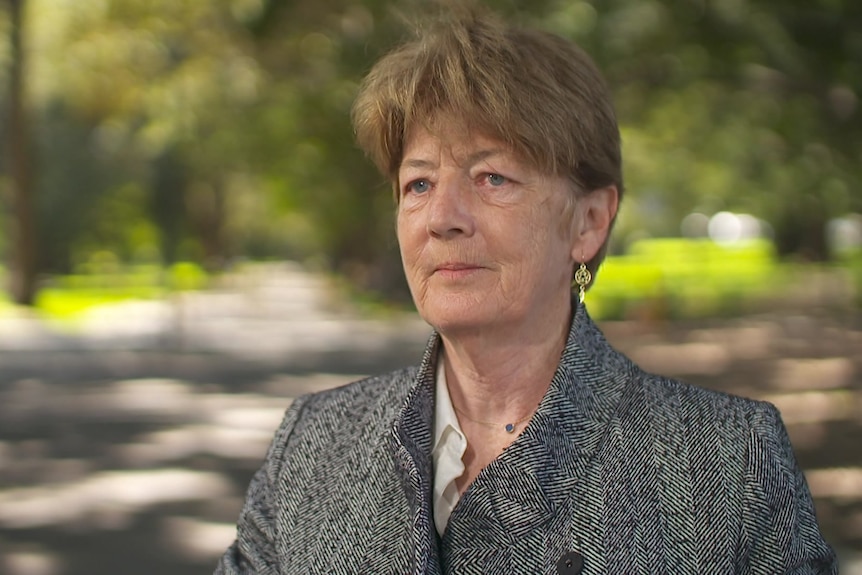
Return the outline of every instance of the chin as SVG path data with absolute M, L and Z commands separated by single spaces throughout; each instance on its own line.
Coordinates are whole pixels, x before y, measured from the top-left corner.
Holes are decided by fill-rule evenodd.
M 459 298 L 449 296 L 448 301 L 436 302 L 428 302 L 419 308 L 420 316 L 438 332 L 449 334 L 459 332 L 488 328 L 499 322 L 502 318 L 499 310 L 489 309 L 485 302 L 467 301 L 458 301 Z

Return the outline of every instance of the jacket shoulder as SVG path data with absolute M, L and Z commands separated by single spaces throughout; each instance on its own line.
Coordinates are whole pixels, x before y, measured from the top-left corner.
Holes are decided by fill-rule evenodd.
M 642 403 L 644 408 L 648 409 L 655 414 L 680 418 L 690 424 L 704 423 L 710 421 L 717 423 L 725 423 L 719 427 L 738 427 L 741 423 L 747 430 L 752 426 L 757 426 L 759 422 L 771 421 L 777 413 L 776 408 L 770 403 L 693 385 L 680 380 L 646 372 L 640 370 L 629 390 L 627 396 L 632 406 Z
M 360 403 L 371 402 L 386 394 L 402 391 L 405 398 L 409 389 L 395 389 L 395 386 L 412 381 L 415 377 L 418 369 L 415 365 L 386 373 L 367 377 L 329 389 L 304 396 L 304 400 L 309 407 L 313 405 L 319 408 L 333 408 L 337 409 L 343 406 L 351 406 Z
M 679 380 L 640 371 L 629 384 L 618 407 L 616 420 L 613 425 L 617 430 L 620 447 L 646 468 L 665 457 L 683 463 L 692 475 L 687 479 L 710 489 L 721 486 L 727 501 L 740 501 L 749 456 L 750 440 L 753 435 L 773 437 L 781 433 L 778 412 L 771 404 L 689 384 Z
M 317 434 L 329 435 L 333 434 L 342 435 L 352 430 L 367 429 L 382 423 L 392 423 L 407 396 L 416 375 L 417 367 L 410 367 L 383 374 L 365 378 L 331 389 L 303 396 L 296 400 L 301 409 L 294 426 L 293 435 L 305 433 L 313 430 Z
M 347 540 L 359 542 L 356 547 L 366 546 L 367 532 L 350 522 L 364 514 L 379 516 L 396 506 L 389 504 L 399 487 L 391 472 L 395 465 L 384 456 L 391 427 L 415 379 L 416 367 L 360 380 L 332 389 L 299 397 L 291 405 L 278 429 L 262 466 L 252 479 L 237 527 L 237 541 L 224 555 L 217 573 L 333 572 L 329 563 L 342 556 L 332 550 Z

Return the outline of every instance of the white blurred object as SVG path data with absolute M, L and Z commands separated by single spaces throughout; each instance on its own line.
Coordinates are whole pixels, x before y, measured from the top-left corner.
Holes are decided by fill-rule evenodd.
M 761 222 L 756 218 L 749 214 L 735 214 L 731 212 L 724 211 L 716 214 L 708 220 L 708 236 L 715 242 L 721 244 L 733 244 L 738 242 L 750 240 L 758 238 L 762 236 L 762 229 Z
M 850 214 L 842 217 L 833 219 L 828 223 L 826 228 L 827 244 L 832 255 L 838 255 L 857 250 L 862 250 L 862 214 Z
M 702 213 L 697 212 L 693 212 L 684 217 L 680 226 L 682 236 L 689 238 L 701 238 L 708 237 L 709 221 L 709 217 Z

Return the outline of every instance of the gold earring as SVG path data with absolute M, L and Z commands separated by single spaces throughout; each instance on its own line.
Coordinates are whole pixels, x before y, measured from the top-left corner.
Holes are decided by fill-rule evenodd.
M 574 280 L 579 289 L 578 293 L 579 297 L 579 302 L 583 304 L 585 297 L 585 290 L 591 280 L 591 273 L 582 261 L 579 268 L 574 275 Z

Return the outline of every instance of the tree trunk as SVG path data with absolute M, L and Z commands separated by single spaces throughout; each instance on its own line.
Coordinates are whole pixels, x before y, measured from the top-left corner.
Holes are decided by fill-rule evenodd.
M 22 305 L 30 305 L 34 303 L 37 287 L 36 245 L 33 174 L 31 166 L 29 131 L 25 101 L 25 58 L 23 36 L 23 13 L 26 0 L 8 0 L 10 7 L 11 36 L 10 40 L 11 61 L 7 116 L 8 126 L 6 137 L 9 165 L 9 179 L 11 188 L 10 249 L 10 293 L 15 302 Z
M 211 182 L 201 182 L 191 187 L 186 197 L 186 208 L 194 231 L 203 249 L 204 261 L 204 266 L 207 271 L 213 272 L 223 270 L 228 260 L 228 254 L 226 238 L 226 185 L 219 176 L 214 176 Z

